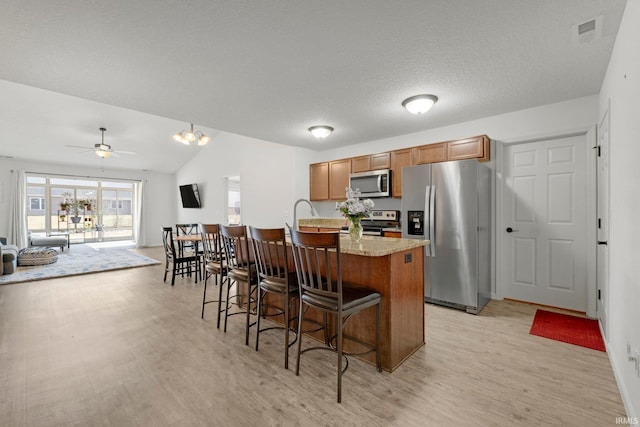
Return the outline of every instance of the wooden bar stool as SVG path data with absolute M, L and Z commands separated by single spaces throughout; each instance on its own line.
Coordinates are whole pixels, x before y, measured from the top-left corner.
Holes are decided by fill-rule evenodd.
M 290 342 L 290 331 L 296 336 L 296 330 L 290 328 L 291 321 L 296 320 L 295 311 L 295 304 L 298 294 L 298 287 L 295 269 L 290 271 L 289 267 L 284 228 L 272 229 L 262 229 L 250 227 L 251 243 L 257 268 L 258 278 L 256 343 L 255 348 L 258 352 L 260 333 L 274 329 L 284 329 L 284 367 L 288 370 L 289 349 L 296 341 Z M 282 309 L 277 308 L 275 313 L 268 316 L 283 316 L 283 326 L 272 326 L 261 328 L 260 318 L 265 316 L 265 297 L 269 292 L 278 295 L 282 298 Z M 293 310 L 294 316 L 290 317 Z
M 358 354 L 365 354 L 375 351 L 377 371 L 381 372 L 380 337 L 380 317 L 381 295 L 372 290 L 343 283 L 342 276 L 340 245 L 340 233 L 316 233 L 302 232 L 290 229 L 293 255 L 299 285 L 300 299 L 296 375 L 299 374 L 301 355 L 308 351 L 320 349 L 335 351 L 337 355 L 337 402 L 341 402 L 342 377 L 348 366 L 348 360 L 343 349 L 343 338 L 354 339 L 343 334 L 343 327 L 350 317 L 369 307 L 376 307 L 375 346 L 357 340 L 359 345 L 366 347 L 365 351 Z M 302 338 L 301 329 L 304 319 L 305 305 L 334 316 L 335 322 L 336 334 L 328 340 L 327 346 L 316 346 L 301 350 Z M 344 356 L 346 361 L 344 370 L 342 366 Z
M 201 233 L 201 243 L 203 255 L 205 280 L 204 283 L 202 307 L 201 318 L 204 318 L 204 310 L 206 304 L 218 302 L 217 317 L 217 328 L 220 328 L 220 323 L 222 310 L 223 294 L 223 287 L 227 286 L 226 296 L 228 297 L 229 291 L 229 281 L 227 277 L 227 267 L 223 249 L 221 243 L 220 228 L 219 224 L 199 224 L 199 228 Z M 218 296 L 218 300 L 207 300 L 207 291 L 208 279 L 214 275 L 215 282 L 215 286 L 219 286 Z
M 256 266 L 252 258 L 249 246 L 249 241 L 245 225 L 235 226 L 228 226 L 220 225 L 220 229 L 228 271 L 227 275 L 229 279 L 235 282 L 240 286 L 240 284 L 245 284 L 247 289 L 246 300 L 246 325 L 245 344 L 249 345 L 249 329 L 256 323 L 251 323 L 252 303 L 255 304 L 258 283 Z M 231 297 L 227 296 L 226 302 L 224 331 L 226 332 Z M 236 295 L 234 296 L 239 306 L 242 303 L 240 290 L 236 288 Z

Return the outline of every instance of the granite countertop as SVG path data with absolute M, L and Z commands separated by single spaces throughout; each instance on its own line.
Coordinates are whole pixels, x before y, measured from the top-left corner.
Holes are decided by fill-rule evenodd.
M 375 257 L 387 256 L 397 252 L 401 252 L 430 244 L 428 240 L 409 239 L 399 238 L 392 238 L 373 236 L 362 236 L 360 243 L 354 243 L 348 234 L 340 234 L 340 245 L 341 253 L 355 255 Z M 290 243 L 290 236 L 286 235 L 287 242 Z
M 324 228 L 334 228 L 339 229 L 348 225 L 346 219 L 342 218 L 322 218 L 314 217 L 312 218 L 298 219 L 298 226 L 304 226 Z
M 372 236 L 363 236 L 359 243 L 352 242 L 350 237 L 346 234 L 341 236 L 340 246 L 341 248 L 341 253 L 345 253 L 354 255 L 369 256 L 386 256 L 397 252 L 401 252 L 430 244 L 428 240 L 409 239 L 399 238 L 392 238 Z

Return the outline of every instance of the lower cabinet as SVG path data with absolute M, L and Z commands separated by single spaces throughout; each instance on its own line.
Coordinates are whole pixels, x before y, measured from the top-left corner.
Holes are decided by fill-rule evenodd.
M 402 233 L 399 231 L 383 231 L 383 237 L 397 238 L 401 238 L 402 237 Z

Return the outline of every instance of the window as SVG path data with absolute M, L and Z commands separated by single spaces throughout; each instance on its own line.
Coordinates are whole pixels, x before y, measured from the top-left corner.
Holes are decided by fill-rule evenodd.
M 84 177 L 80 178 L 61 176 L 52 176 L 27 174 L 27 227 L 29 231 L 44 233 L 55 232 L 69 232 L 72 243 L 98 240 L 134 240 L 134 215 L 141 211 L 135 204 L 137 187 L 137 181 L 114 180 L 104 181 L 98 178 Z M 67 204 L 68 199 L 78 201 L 76 205 Z
M 30 210 L 44 210 L 45 208 L 45 199 L 43 198 L 38 198 L 33 197 L 29 198 Z
M 240 176 L 230 176 L 226 178 L 227 188 L 227 223 L 230 225 L 237 225 L 241 224 L 241 201 L 240 180 Z

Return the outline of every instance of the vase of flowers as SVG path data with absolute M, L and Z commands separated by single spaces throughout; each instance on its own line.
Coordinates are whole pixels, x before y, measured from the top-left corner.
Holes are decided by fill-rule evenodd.
M 373 209 L 374 205 L 373 201 L 369 199 L 360 200 L 360 192 L 358 189 L 354 190 L 347 186 L 346 191 L 346 196 L 347 200 L 336 203 L 336 210 L 339 210 L 349 222 L 349 234 L 353 242 L 359 242 L 362 236 L 363 231 L 360 219 L 369 217 L 369 212 Z

